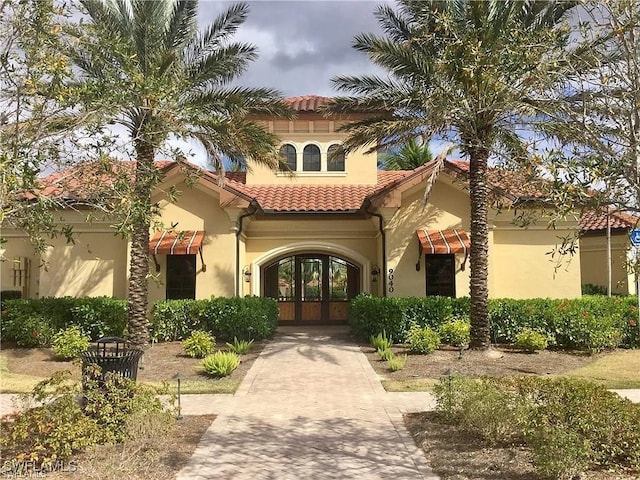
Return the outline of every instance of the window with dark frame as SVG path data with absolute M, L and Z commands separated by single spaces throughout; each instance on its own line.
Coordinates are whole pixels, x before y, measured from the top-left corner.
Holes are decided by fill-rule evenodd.
M 314 145 L 306 145 L 303 151 L 303 171 L 321 171 L 321 159 L 320 150 L 318 146 Z
M 297 154 L 296 150 L 294 146 L 290 144 L 286 144 L 281 146 L 280 151 L 280 155 L 282 163 L 281 168 L 284 171 L 296 171 L 297 167 Z
M 425 258 L 426 296 L 438 296 L 455 297 L 455 255 L 451 254 L 426 254 Z
M 195 299 L 196 281 L 196 254 L 190 255 L 167 255 L 167 262 L 166 295 L 166 299 Z
M 345 171 L 345 157 L 344 150 L 342 146 L 338 144 L 333 144 L 328 148 L 327 155 L 327 171 Z

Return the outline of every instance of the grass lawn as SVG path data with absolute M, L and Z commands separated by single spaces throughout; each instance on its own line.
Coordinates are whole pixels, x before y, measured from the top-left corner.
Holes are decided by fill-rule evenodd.
M 598 358 L 592 362 L 582 367 L 567 372 L 566 376 L 590 380 L 611 389 L 640 388 L 640 350 L 616 350 Z
M 360 347 L 379 377 L 385 390 L 395 392 L 430 391 L 437 381 L 450 373 L 475 377 L 487 375 L 492 376 L 532 375 L 547 376 L 563 376 L 593 381 L 610 389 L 640 388 L 640 350 L 616 350 L 592 355 L 582 352 L 544 351 L 532 354 L 526 354 L 507 347 L 495 347 L 490 356 L 484 352 L 464 351 L 461 355 L 458 350 L 444 348 L 427 355 L 409 355 L 405 368 L 393 373 L 369 345 Z M 401 355 L 406 353 L 406 347 L 393 347 L 394 353 Z

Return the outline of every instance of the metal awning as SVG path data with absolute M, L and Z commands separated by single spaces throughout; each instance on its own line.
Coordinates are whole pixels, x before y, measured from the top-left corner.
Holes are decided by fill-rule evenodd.
M 163 230 L 155 233 L 149 244 L 149 252 L 155 255 L 159 254 L 170 255 L 180 255 L 201 253 L 201 248 L 205 233 L 204 231 L 183 231 Z
M 467 255 L 470 248 L 470 241 L 469 237 L 465 231 L 453 229 L 447 230 L 430 230 L 420 229 L 416 231 L 420 245 L 422 254 L 452 254 L 463 253 Z

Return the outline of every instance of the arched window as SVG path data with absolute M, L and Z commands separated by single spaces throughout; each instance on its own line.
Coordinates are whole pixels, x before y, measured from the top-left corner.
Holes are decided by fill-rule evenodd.
M 315 145 L 306 145 L 303 151 L 303 171 L 321 171 L 320 149 Z
M 333 144 L 328 148 L 327 155 L 327 171 L 345 171 L 345 156 L 344 151 L 341 145 L 337 144 Z
M 282 163 L 281 166 L 281 170 L 295 171 L 297 167 L 297 154 L 296 150 L 294 146 L 290 144 L 283 144 L 280 149 L 280 155 Z

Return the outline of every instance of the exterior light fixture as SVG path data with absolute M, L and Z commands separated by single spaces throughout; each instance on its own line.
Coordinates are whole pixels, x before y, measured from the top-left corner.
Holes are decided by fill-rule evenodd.
M 252 274 L 250 269 L 249 266 L 245 266 L 243 270 L 244 281 L 248 283 L 251 281 L 251 276 Z
M 379 273 L 380 275 L 380 270 L 378 266 L 376 265 L 374 265 L 371 271 L 371 279 L 374 283 L 378 281 Z
M 182 377 L 180 373 L 179 372 L 175 374 L 173 378 L 177 380 L 177 415 L 176 419 L 178 420 L 182 420 L 183 418 L 181 408 L 181 381 Z

